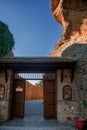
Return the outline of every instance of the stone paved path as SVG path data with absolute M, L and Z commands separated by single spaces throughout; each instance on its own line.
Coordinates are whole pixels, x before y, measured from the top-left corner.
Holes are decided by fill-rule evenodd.
M 15 118 L 5 123 L 2 123 L 0 127 L 0 130 L 76 130 L 74 126 L 74 124 L 62 125 L 57 122 L 57 120 L 45 120 L 43 117 L 43 101 L 41 100 L 37 100 L 39 101 L 27 101 L 25 105 L 25 115 L 24 119 L 21 119 Z
M 39 127 L 36 128 L 30 127 L 31 128 L 27 127 L 2 127 L 4 128 L 0 128 L 0 130 L 77 130 L 74 128 L 68 128 L 70 127 L 66 128 L 53 128 L 47 127 L 49 128 L 46 127 L 37 128 Z

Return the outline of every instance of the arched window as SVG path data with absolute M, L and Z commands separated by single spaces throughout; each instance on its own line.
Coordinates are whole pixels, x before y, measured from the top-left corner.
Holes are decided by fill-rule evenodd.
M 2 84 L 0 84 L 0 99 L 4 98 L 5 94 L 5 86 Z
M 67 85 L 64 86 L 62 92 L 63 90 L 63 100 L 72 100 L 72 90 L 71 86 Z

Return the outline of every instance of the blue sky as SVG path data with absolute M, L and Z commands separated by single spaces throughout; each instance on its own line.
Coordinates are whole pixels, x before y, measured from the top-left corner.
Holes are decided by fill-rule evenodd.
M 14 37 L 15 43 L 15 48 L 14 52 L 15 56 L 48 56 L 53 50 L 56 43 L 57 43 L 61 36 L 61 25 L 57 23 L 53 16 L 50 8 L 50 0 L 0 0 L 0 20 L 4 22 L 8 25 L 10 30 Z

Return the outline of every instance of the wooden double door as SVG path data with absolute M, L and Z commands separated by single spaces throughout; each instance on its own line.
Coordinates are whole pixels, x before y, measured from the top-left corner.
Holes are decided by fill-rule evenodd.
M 44 118 L 47 119 L 56 119 L 57 112 L 56 109 L 56 85 L 55 80 L 44 80 L 43 84 L 44 86 Z
M 56 87 L 55 80 L 45 80 L 43 81 L 44 91 L 44 118 L 47 119 L 51 119 L 56 118 Z M 24 117 L 24 113 L 25 99 L 25 90 L 26 80 L 22 79 L 17 79 L 15 80 L 14 81 L 14 92 L 13 103 L 13 107 L 12 112 L 13 110 L 13 117 L 23 118 Z
M 25 86 L 26 84 L 24 79 L 15 79 L 14 82 L 14 87 L 13 100 L 13 117 L 24 118 L 24 113 L 25 99 Z

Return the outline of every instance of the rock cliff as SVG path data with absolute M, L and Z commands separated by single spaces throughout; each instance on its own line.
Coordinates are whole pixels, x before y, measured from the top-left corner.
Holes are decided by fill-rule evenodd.
M 49 55 L 52 56 L 61 56 L 64 50 L 73 44 L 86 44 L 87 42 L 87 1 L 85 0 L 71 0 L 73 1 L 69 0 L 52 0 L 51 5 L 52 13 L 55 18 L 62 26 L 62 36 L 60 40 L 56 45 L 54 51 Z

